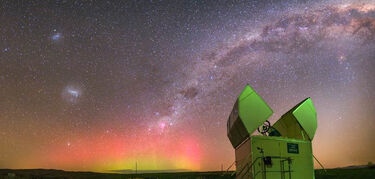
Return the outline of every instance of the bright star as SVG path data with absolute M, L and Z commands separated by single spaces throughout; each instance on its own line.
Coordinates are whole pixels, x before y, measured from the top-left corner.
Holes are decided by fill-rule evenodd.
M 72 95 L 73 97 L 78 98 L 79 95 L 79 91 L 78 90 L 68 89 L 68 93 Z
M 52 37 L 52 40 L 56 41 L 60 39 L 62 36 L 62 34 L 60 33 L 54 33 L 56 34 L 52 35 L 51 39 Z

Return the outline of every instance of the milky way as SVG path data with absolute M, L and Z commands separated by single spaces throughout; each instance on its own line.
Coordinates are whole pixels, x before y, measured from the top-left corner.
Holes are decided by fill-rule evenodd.
M 313 142 L 314 153 L 326 167 L 334 167 L 365 163 L 375 160 L 373 152 L 375 137 L 372 133 L 375 126 L 375 95 L 375 1 L 330 1 L 298 2 L 246 1 L 242 2 L 176 1 L 96 2 L 87 1 L 65 2 L 6 2 L 1 3 L 0 30 L 0 168 L 48 168 L 101 171 L 134 169 L 136 162 L 140 170 L 219 170 L 222 164 L 228 167 L 234 160 L 234 152 L 226 135 L 226 121 L 237 97 L 246 84 L 250 84 L 267 102 L 276 113 L 271 117 L 271 123 L 296 104 L 307 97 L 311 97 L 317 109 L 318 117 L 318 129 Z

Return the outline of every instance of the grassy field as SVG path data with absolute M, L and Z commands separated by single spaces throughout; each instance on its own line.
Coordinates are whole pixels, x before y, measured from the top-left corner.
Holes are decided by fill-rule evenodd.
M 105 173 L 83 172 L 73 172 L 58 170 L 33 169 L 25 170 L 20 170 L 0 169 L 0 178 L 65 178 L 114 178 L 125 179 L 129 178 L 138 179 L 212 179 L 219 178 L 217 179 L 235 178 L 235 176 L 231 176 L 232 172 L 225 173 L 219 172 L 189 172 L 167 173 L 158 173 L 136 174 L 115 174 Z M 362 168 L 360 169 L 328 169 L 327 172 L 320 170 L 315 171 L 316 175 L 316 179 L 375 179 L 375 169 Z
M 359 168 L 361 169 L 328 169 L 326 173 L 322 170 L 317 170 L 315 171 L 316 179 L 375 179 L 375 169 L 363 168 Z

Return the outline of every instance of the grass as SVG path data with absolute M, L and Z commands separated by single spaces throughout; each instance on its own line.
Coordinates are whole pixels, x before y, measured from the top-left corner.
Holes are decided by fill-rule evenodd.
M 361 168 L 357 169 L 328 169 L 326 173 L 322 170 L 316 170 L 315 173 L 316 179 L 375 179 L 375 169 L 365 168 Z

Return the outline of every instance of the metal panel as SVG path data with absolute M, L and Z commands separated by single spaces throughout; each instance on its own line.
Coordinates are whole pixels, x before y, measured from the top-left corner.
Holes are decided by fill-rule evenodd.
M 238 102 L 236 102 L 231 113 L 227 123 L 227 135 L 233 147 L 235 148 L 240 144 L 247 138 L 249 137 L 249 135 L 244 125 L 240 119 L 239 120 L 238 111 Z
M 305 131 L 302 128 L 296 119 L 291 112 L 287 112 L 289 113 L 284 114 L 272 127 L 276 129 L 281 135 L 283 137 L 296 139 L 305 140 L 309 140 L 309 138 Z
M 301 103 L 293 112 L 293 114 L 299 123 L 305 131 L 311 140 L 313 139 L 317 128 L 317 116 L 316 111 L 313 104 L 311 99 L 309 98 L 308 98 Z
M 317 126 L 316 112 L 314 107 L 310 98 L 307 98 L 295 106 L 281 117 L 273 126 L 282 136 L 290 138 L 306 140 L 312 140 L 314 136 Z
M 312 146 L 310 141 L 291 139 L 279 137 L 259 136 L 252 136 L 251 139 L 252 161 L 254 162 L 253 168 L 253 178 L 256 179 L 265 179 L 263 178 L 272 179 L 288 178 L 295 179 L 314 179 L 313 157 L 312 154 Z M 298 152 L 294 151 L 290 153 L 290 144 L 294 147 L 298 146 Z M 265 161 L 261 158 L 269 158 L 271 161 L 271 165 L 267 165 Z
M 253 133 L 257 128 L 261 125 L 273 114 L 272 110 L 262 98 L 248 85 L 247 85 L 240 95 L 238 99 L 238 111 L 239 117 L 243 123 L 249 134 Z
M 236 120 L 233 124 L 231 128 L 229 129 L 228 138 L 229 138 L 232 145 L 235 148 L 245 140 L 245 139 L 249 137 L 249 134 L 246 133 L 246 130 L 244 126 L 243 125 L 241 120 Z M 244 132 L 241 132 L 242 131 Z

